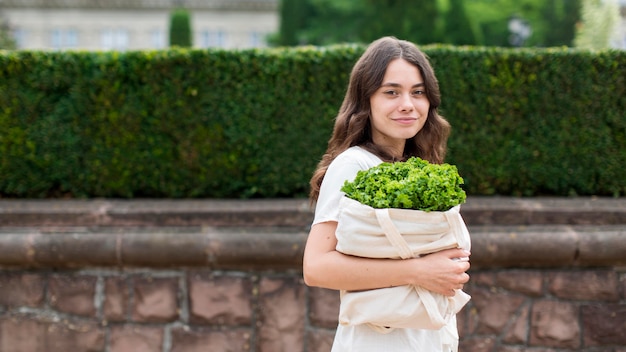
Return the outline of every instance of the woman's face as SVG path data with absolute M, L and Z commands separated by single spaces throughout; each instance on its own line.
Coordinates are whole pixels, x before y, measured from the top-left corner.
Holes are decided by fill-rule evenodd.
M 371 112 L 372 139 L 375 144 L 390 149 L 396 157 L 402 157 L 406 140 L 415 136 L 423 127 L 427 118 L 430 104 L 425 93 L 425 86 L 420 72 L 417 67 L 402 59 L 395 59 L 388 64 L 381 86 L 370 98 Z

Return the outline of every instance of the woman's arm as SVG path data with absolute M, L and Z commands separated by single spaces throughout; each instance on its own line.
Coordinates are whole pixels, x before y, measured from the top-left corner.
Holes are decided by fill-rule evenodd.
M 304 278 L 306 285 L 341 290 L 362 290 L 413 284 L 437 293 L 450 296 L 454 295 L 454 289 L 462 289 L 464 283 L 468 282 L 469 278 L 466 272 L 470 266 L 469 262 L 455 260 L 455 258 L 468 257 L 470 253 L 461 249 L 454 249 L 446 250 L 419 258 L 406 260 L 361 258 L 342 254 L 335 249 L 337 242 L 335 231 L 337 227 L 337 222 L 329 221 L 313 225 L 309 234 L 304 253 L 303 264 Z

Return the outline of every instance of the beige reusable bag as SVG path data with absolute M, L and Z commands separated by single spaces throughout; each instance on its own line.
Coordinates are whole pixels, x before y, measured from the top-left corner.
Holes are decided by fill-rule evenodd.
M 408 259 L 450 248 L 470 249 L 470 235 L 460 213 L 460 205 L 444 212 L 427 212 L 416 210 L 387 208 L 383 209 L 376 209 L 344 196 L 340 202 L 340 212 L 336 234 L 338 242 L 336 249 L 340 252 L 355 256 L 375 258 Z M 388 288 L 360 291 L 341 291 L 339 322 L 344 325 L 368 324 L 373 329 L 383 333 L 396 328 L 428 329 L 439 330 L 449 323 L 458 311 L 470 300 L 470 296 L 461 290 L 457 290 L 456 295 L 452 297 L 443 296 L 416 286 L 400 286 Z

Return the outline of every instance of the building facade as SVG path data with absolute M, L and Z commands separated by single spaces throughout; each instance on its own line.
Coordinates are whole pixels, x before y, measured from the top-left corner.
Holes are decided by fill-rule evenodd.
M 171 11 L 178 7 L 185 7 L 190 13 L 194 48 L 217 47 L 231 49 L 261 47 L 267 46 L 267 36 L 278 31 L 279 21 L 278 0 L 0 0 L 0 19 L 4 20 L 14 34 L 19 49 L 52 50 L 130 50 L 161 49 L 169 46 L 169 24 Z

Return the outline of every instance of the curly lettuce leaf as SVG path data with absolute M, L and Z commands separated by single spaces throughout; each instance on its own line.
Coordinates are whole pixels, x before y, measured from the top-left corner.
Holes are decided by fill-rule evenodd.
M 466 193 L 461 187 L 464 181 L 459 174 L 456 166 L 448 164 L 432 164 L 420 158 L 414 157 L 404 162 L 382 163 L 367 170 L 359 171 L 353 181 L 346 181 L 341 190 L 350 198 L 375 208 L 393 208 L 410 209 L 426 211 L 445 211 L 457 205 L 464 203 L 466 199 Z

